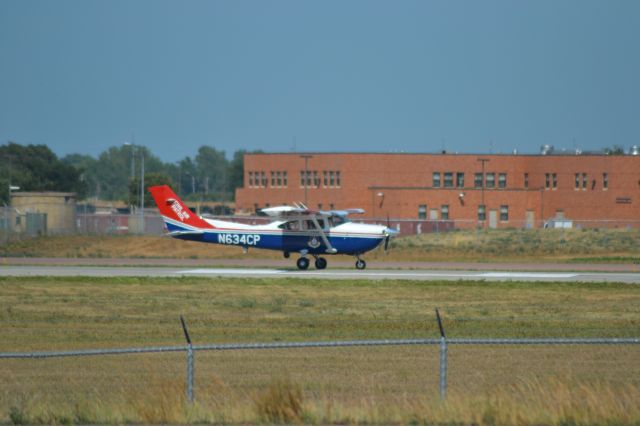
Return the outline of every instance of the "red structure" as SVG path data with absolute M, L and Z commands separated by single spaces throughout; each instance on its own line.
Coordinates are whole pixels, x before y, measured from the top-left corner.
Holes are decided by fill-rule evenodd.
M 333 209 L 360 207 L 366 210 L 364 217 L 382 220 L 393 218 L 432 221 L 453 221 L 456 227 L 511 227 L 574 226 L 640 227 L 640 155 L 508 155 L 344 153 L 273 153 L 269 154 L 246 154 L 244 160 L 244 187 L 236 191 L 236 208 L 238 212 L 252 213 L 265 206 L 303 202 L 310 208 Z

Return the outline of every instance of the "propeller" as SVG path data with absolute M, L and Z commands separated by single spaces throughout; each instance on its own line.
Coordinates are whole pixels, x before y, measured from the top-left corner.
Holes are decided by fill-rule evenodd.
M 389 214 L 387 214 L 387 223 L 385 231 L 384 229 L 385 238 L 384 251 L 387 252 L 388 250 L 391 237 L 396 235 L 399 232 L 392 228 L 391 229 L 390 223 Z

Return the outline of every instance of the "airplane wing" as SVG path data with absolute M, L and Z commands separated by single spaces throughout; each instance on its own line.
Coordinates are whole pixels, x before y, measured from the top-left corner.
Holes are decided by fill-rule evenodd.
M 290 216 L 311 215 L 317 214 L 319 212 L 305 208 L 288 206 L 284 205 L 282 206 L 278 206 L 261 209 L 261 211 L 269 216 L 274 217 L 286 217 Z
M 363 214 L 365 211 L 362 209 L 359 208 L 355 209 L 335 210 L 328 211 L 330 212 L 326 212 L 324 213 L 329 213 L 330 215 L 343 216 L 347 216 L 350 214 Z
M 360 214 L 364 213 L 364 209 L 356 209 L 334 210 L 327 211 L 319 210 L 312 210 L 307 208 L 288 206 L 284 205 L 282 206 L 278 206 L 261 209 L 262 212 L 272 217 L 284 218 L 294 216 L 310 216 L 321 217 L 340 216 L 344 217 L 350 214 Z

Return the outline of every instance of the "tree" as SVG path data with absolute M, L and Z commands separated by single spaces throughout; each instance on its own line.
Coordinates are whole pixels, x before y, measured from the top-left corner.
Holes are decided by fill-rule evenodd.
M 206 198 L 228 199 L 228 193 L 226 189 L 228 162 L 223 151 L 216 150 L 214 147 L 206 146 L 201 146 L 195 158 L 196 171 L 200 182 L 200 188 L 202 195 Z
M 85 184 L 80 178 L 81 173 L 75 168 L 63 162 L 45 145 L 28 145 L 24 146 L 13 142 L 0 146 L 0 179 L 2 183 L 2 190 L 0 190 L 0 198 L 2 202 L 9 202 L 9 183 L 13 186 L 17 186 L 24 191 L 55 191 L 76 192 L 80 198 L 84 195 L 86 188 Z
M 151 195 L 148 189 L 150 186 L 163 185 L 168 185 L 173 187 L 173 181 L 169 175 L 165 173 L 151 172 L 149 173 L 145 173 L 144 178 L 145 178 L 144 185 L 144 205 L 145 207 L 154 205 Z M 140 206 L 140 179 L 137 177 L 130 181 L 129 186 L 129 198 L 133 206 Z
M 606 155 L 624 155 L 625 153 L 624 147 L 616 144 L 611 147 L 607 147 L 603 149 Z

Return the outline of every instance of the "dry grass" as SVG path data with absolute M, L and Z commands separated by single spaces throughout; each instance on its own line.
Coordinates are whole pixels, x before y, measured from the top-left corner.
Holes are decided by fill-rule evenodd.
M 591 229 L 575 230 L 527 230 L 504 229 L 483 231 L 459 231 L 444 233 L 433 233 L 397 239 L 393 241 L 391 250 L 386 253 L 380 248 L 366 255 L 371 259 L 398 261 L 474 261 L 479 262 L 496 261 L 597 262 L 627 263 L 640 261 L 640 231 L 615 229 L 603 230 Z M 67 236 L 39 238 L 14 242 L 0 247 L 0 256 L 86 258 L 162 258 L 201 259 L 205 260 L 250 258 L 267 259 L 282 259 L 282 253 L 263 250 L 252 250 L 246 255 L 237 247 L 174 240 L 166 237 L 114 236 Z
M 186 354 L 176 353 L 52 359 L 0 360 L 0 422 L 33 423 L 248 423 L 285 421 L 317 424 L 344 423 L 583 424 L 640 424 L 640 346 L 587 346 L 449 347 L 449 394 L 445 404 L 438 399 L 438 347 L 430 346 L 251 351 L 197 352 L 195 359 L 195 405 L 185 401 Z M 194 343 L 419 337 L 436 337 L 433 307 L 440 306 L 449 337 L 636 336 L 640 327 L 640 287 L 616 284 L 400 282 L 215 279 L 172 279 L 0 278 L 0 351 L 184 344 L 177 314 L 185 314 Z
M 156 381 L 153 385 L 134 393 L 125 388 L 99 396 L 85 394 L 75 391 L 66 395 L 67 402 L 25 394 L 14 398 L 12 404 L 0 421 L 27 424 L 112 423 L 184 424 L 189 423 L 245 423 L 368 424 L 434 424 L 520 425 L 533 424 L 558 425 L 593 425 L 597 424 L 636 425 L 640 422 L 640 385 L 630 383 L 622 384 L 601 380 L 581 381 L 565 376 L 551 376 L 543 378 L 523 379 L 511 384 L 495 386 L 479 392 L 451 391 L 443 403 L 433 388 L 419 393 L 404 392 L 361 394 L 355 392 L 347 396 L 333 393 L 330 389 L 316 390 L 303 390 L 305 383 L 275 377 L 252 392 L 216 379 L 199 386 L 195 404 L 188 404 L 184 397 L 184 384 L 177 380 Z
M 631 285 L 592 283 L 523 283 L 372 281 L 330 281 L 302 279 L 158 278 L 10 278 L 0 278 L 0 351 L 178 344 L 184 342 L 178 316 L 184 314 L 195 342 L 229 342 L 374 338 L 412 338 L 438 335 L 433 310 L 440 306 L 449 337 L 636 337 L 640 328 L 640 287 Z

